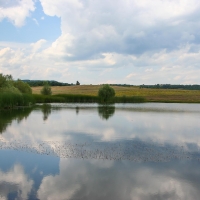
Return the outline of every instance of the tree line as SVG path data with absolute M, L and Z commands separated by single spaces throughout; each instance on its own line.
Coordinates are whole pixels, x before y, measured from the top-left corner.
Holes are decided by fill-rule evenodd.
M 30 86 L 32 87 L 43 86 L 44 84 L 44 82 L 46 82 L 51 86 L 70 86 L 75 84 L 71 83 L 66 83 L 60 82 L 53 80 L 47 80 L 49 81 L 43 80 L 21 80 L 26 83 Z
M 200 90 L 200 85 L 194 84 L 196 85 L 179 85 L 163 84 L 156 84 L 154 85 L 140 85 L 140 88 L 145 88 L 160 89 L 178 89 L 193 90 Z
M 191 85 L 187 85 L 173 84 L 160 84 L 150 85 L 146 85 L 142 84 L 144 85 L 139 85 L 140 88 L 144 88 L 159 89 L 177 89 L 192 90 L 200 90 L 200 85 L 196 84 Z M 109 84 L 112 86 L 130 87 L 134 87 L 132 86 L 138 87 L 138 85 L 124 84 Z

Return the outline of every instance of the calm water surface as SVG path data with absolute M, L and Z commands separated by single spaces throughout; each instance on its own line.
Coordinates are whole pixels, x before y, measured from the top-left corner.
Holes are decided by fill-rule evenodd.
M 200 104 L 162 104 L 147 103 L 143 104 L 117 104 L 110 106 L 99 106 L 95 104 L 61 104 L 39 105 L 34 108 L 29 109 L 0 112 L 0 200 L 8 199 L 75 200 L 100 200 L 104 199 L 115 200 L 187 199 L 194 200 L 199 199 L 200 191 Z

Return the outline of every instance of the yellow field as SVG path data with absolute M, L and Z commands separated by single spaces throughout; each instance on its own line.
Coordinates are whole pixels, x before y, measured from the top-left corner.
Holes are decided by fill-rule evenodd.
M 116 94 L 116 96 L 124 96 L 122 95 L 129 96 L 141 96 L 145 97 L 147 101 L 155 101 L 162 102 L 166 101 L 177 102 L 199 102 L 200 104 L 200 91 L 195 90 L 167 89 L 148 89 L 136 87 L 130 87 L 112 86 L 115 90 Z M 76 94 L 91 95 L 96 96 L 98 93 L 98 91 L 101 86 L 97 85 L 82 85 L 78 86 L 57 86 L 51 87 L 53 96 L 55 94 Z M 40 94 L 40 91 L 42 87 L 32 87 L 33 94 Z

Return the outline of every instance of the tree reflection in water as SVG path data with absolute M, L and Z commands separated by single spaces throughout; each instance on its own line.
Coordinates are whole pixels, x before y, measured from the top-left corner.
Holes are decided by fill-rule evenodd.
M 115 106 L 113 105 L 102 105 L 104 106 L 99 106 L 98 109 L 98 111 L 100 118 L 107 120 L 114 115 L 115 111 Z
M 31 108 L 19 108 L 21 109 L 5 110 L 0 110 L 0 134 L 2 134 L 6 129 L 10 124 L 11 126 L 12 121 L 17 120 L 18 124 L 19 123 L 24 119 L 25 119 L 29 116 L 33 109 Z
M 49 104 L 43 104 L 41 108 L 41 110 L 43 113 L 43 120 L 46 121 L 51 113 L 51 105 Z
M 76 106 L 76 113 L 78 116 L 79 112 L 79 108 L 80 107 Z

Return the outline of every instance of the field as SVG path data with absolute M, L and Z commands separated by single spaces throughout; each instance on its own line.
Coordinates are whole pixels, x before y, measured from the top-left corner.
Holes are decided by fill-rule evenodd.
M 130 87 L 112 86 L 115 90 L 116 94 L 116 96 L 138 96 L 145 97 L 146 101 L 149 102 L 179 102 L 184 103 L 182 102 L 189 103 L 200 103 L 200 91 L 195 90 L 191 90 L 163 89 L 150 89 L 135 87 Z M 98 89 L 102 86 L 96 85 L 82 85 L 78 86 L 57 86 L 51 87 L 52 89 L 52 93 L 53 95 L 58 94 L 73 94 L 90 95 L 97 96 L 98 92 Z M 40 91 L 42 87 L 32 87 L 33 94 L 40 94 Z

